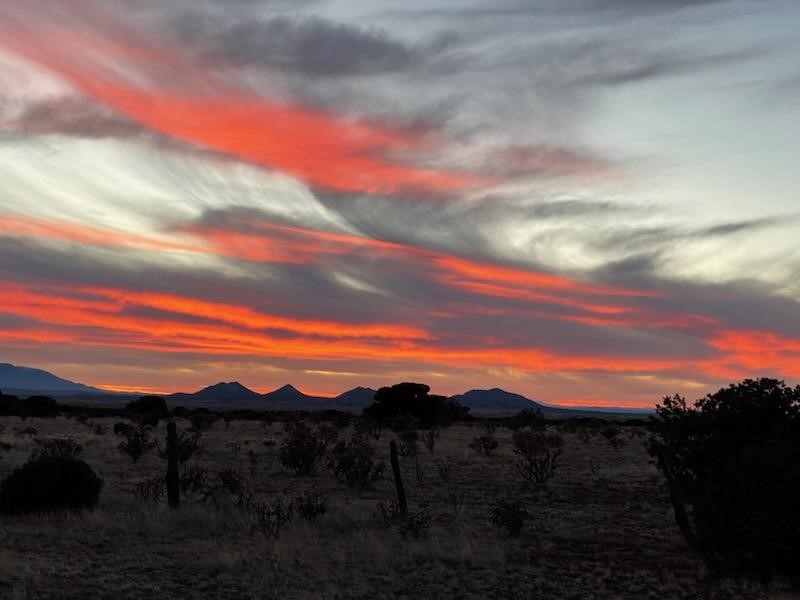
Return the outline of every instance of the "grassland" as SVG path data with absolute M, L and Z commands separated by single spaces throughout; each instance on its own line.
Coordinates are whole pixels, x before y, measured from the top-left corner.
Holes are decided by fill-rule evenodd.
M 22 430 L 33 426 L 39 438 L 72 435 L 84 446 L 83 457 L 105 481 L 98 510 L 79 516 L 29 516 L 0 518 L 0 598 L 181 598 L 254 598 L 387 599 L 391 598 L 600 599 L 750 599 L 782 597 L 774 586 L 710 578 L 699 558 L 688 551 L 675 526 L 664 484 L 643 446 L 643 431 L 634 427 L 623 433 L 624 446 L 615 451 L 602 436 L 562 429 L 565 445 L 555 477 L 540 489 L 524 485 L 516 470 L 510 430 L 499 428 L 495 433 L 501 445 L 493 456 L 482 456 L 467 446 L 481 432 L 479 424 L 460 424 L 444 430 L 433 452 L 420 445 L 417 469 L 414 458 L 400 458 L 411 510 L 426 510 L 431 517 L 431 529 L 419 540 L 382 527 L 375 515 L 377 504 L 396 497 L 390 472 L 371 489 L 359 492 L 337 483 L 330 470 L 305 478 L 283 469 L 278 459 L 284 425 L 245 421 L 219 422 L 202 436 L 202 451 L 187 463 L 214 469 L 233 468 L 243 474 L 257 499 L 292 498 L 310 489 L 329 498 L 328 510 L 316 523 L 295 519 L 274 540 L 251 531 L 252 514 L 223 501 L 217 508 L 186 499 L 179 511 L 137 498 L 133 493 L 136 483 L 164 472 L 165 462 L 152 452 L 135 464 L 116 449 L 121 439 L 110 431 L 116 419 L 93 419 L 109 429 L 101 435 L 73 418 L 21 419 L 6 416 L 2 437 L 12 447 L 0 456 L 1 477 L 27 460 L 36 443 Z M 523 499 L 530 514 L 520 537 L 511 537 L 490 523 L 488 516 L 495 501 L 507 497 Z M 376 444 L 379 458 L 388 464 L 388 443 L 395 435 L 386 431 Z M 441 479 L 437 463 L 449 465 L 450 484 Z M 163 440 L 165 427 L 162 421 L 153 436 Z M 252 450 L 259 459 L 252 465 L 246 455 Z M 461 497 L 464 505 L 457 511 L 453 497 Z M 190 425 L 179 418 L 181 431 Z

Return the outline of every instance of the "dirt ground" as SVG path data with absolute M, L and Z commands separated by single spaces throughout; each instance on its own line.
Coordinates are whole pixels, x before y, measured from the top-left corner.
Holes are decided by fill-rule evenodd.
M 625 431 L 625 446 L 615 451 L 602 436 L 561 431 L 566 444 L 555 477 L 543 488 L 526 487 L 517 473 L 509 429 L 499 428 L 495 433 L 501 445 L 493 456 L 481 456 L 467 446 L 474 436 L 483 434 L 479 425 L 457 425 L 443 431 L 433 453 L 420 444 L 417 469 L 413 457 L 400 458 L 411 510 L 426 510 L 431 517 L 429 534 L 417 539 L 380 526 L 375 505 L 396 498 L 388 460 L 389 431 L 375 443 L 388 472 L 370 491 L 356 491 L 338 483 L 329 470 L 306 478 L 283 469 L 277 457 L 284 434 L 282 424 L 263 425 L 254 421 L 219 422 L 201 437 L 202 452 L 187 462 L 212 469 L 233 468 L 243 474 L 257 499 L 292 498 L 309 489 L 329 498 L 328 511 L 314 523 L 295 518 L 274 540 L 252 531 L 253 513 L 222 502 L 218 508 L 186 499 L 179 511 L 138 498 L 132 493 L 137 482 L 164 473 L 166 463 L 153 452 L 134 464 L 116 448 L 122 439 L 111 431 L 116 419 L 93 419 L 109 428 L 102 436 L 73 418 L 21 419 L 9 417 L 0 420 L 5 429 L 0 438 L 13 446 L 0 455 L 0 477 L 26 461 L 36 444 L 22 429 L 33 426 L 39 438 L 72 435 L 84 446 L 83 457 L 105 481 L 99 506 L 95 512 L 77 516 L 29 516 L 0 518 L 0 598 L 76 598 L 168 598 L 429 599 L 440 598 L 551 599 L 749 599 L 782 597 L 776 588 L 732 580 L 717 581 L 706 573 L 701 560 L 687 549 L 676 528 L 662 479 L 644 451 L 642 431 Z M 501 498 L 522 498 L 530 515 L 520 537 L 515 538 L 490 523 L 490 508 Z M 451 485 L 441 479 L 437 464 L 448 463 Z M 259 456 L 251 473 L 248 450 Z M 164 422 L 154 432 L 154 437 L 164 439 Z M 453 495 L 463 498 L 461 510 L 454 508 Z M 190 425 L 179 418 L 179 431 Z

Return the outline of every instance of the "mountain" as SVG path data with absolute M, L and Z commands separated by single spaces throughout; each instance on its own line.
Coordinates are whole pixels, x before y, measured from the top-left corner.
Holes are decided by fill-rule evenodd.
M 360 386 L 342 393 L 334 398 L 334 402 L 356 406 L 369 406 L 374 400 L 375 390 L 371 388 L 363 387 Z
M 49 372 L 39 369 L 3 363 L 0 367 L 0 390 L 9 393 L 64 395 L 83 393 L 103 393 L 103 390 L 67 380 L 59 377 Z
M 167 400 L 175 402 L 198 402 L 220 404 L 233 404 L 243 402 L 255 402 L 261 399 L 261 395 L 249 389 L 238 382 L 222 382 L 209 386 L 193 393 L 177 393 L 166 396 Z
M 296 403 L 310 400 L 320 400 L 320 398 L 306 395 L 290 384 L 287 384 L 277 389 L 266 393 L 261 396 L 261 398 L 269 402 L 286 403 Z
M 539 409 L 546 412 L 548 408 L 518 394 L 508 392 L 497 388 L 486 390 L 475 389 L 453 396 L 452 399 L 469 408 L 474 413 L 497 412 L 517 412 L 527 409 Z

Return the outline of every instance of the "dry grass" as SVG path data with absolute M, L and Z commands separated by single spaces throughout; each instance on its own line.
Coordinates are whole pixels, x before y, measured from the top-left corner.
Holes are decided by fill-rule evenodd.
M 296 518 L 275 541 L 250 532 L 250 514 L 225 504 L 217 510 L 187 501 L 178 512 L 133 498 L 135 483 L 163 472 L 165 463 L 152 453 L 135 464 L 115 449 L 121 439 L 110 432 L 99 436 L 76 420 L 5 418 L 3 439 L 14 447 L 0 457 L 0 476 L 26 461 L 35 443 L 14 430 L 33 425 L 42 437 L 73 435 L 85 446 L 84 458 L 106 482 L 97 512 L 81 516 L 0 518 L 0 598 L 361 598 L 366 599 L 399 598 L 686 599 L 690 598 L 749 599 L 778 597 L 777 592 L 744 582 L 714 580 L 706 575 L 701 561 L 687 550 L 675 527 L 661 479 L 649 460 L 640 438 L 629 439 L 623 449 L 615 451 L 598 435 L 584 443 L 576 433 L 565 433 L 565 449 L 555 478 L 540 490 L 524 486 L 515 470 L 509 430 L 497 429 L 500 446 L 493 456 L 481 456 L 467 446 L 480 430 L 462 424 L 443 431 L 433 454 L 420 445 L 418 479 L 414 458 L 401 458 L 411 509 L 427 508 L 433 519 L 427 538 L 404 540 L 396 531 L 381 529 L 373 515 L 377 503 L 395 497 L 390 475 L 371 490 L 358 492 L 337 484 L 330 471 L 306 479 L 284 471 L 276 457 L 283 433 L 280 423 L 265 428 L 255 422 L 218 423 L 202 436 L 202 453 L 189 462 L 211 468 L 233 468 L 245 475 L 259 499 L 292 498 L 309 489 L 330 497 L 328 512 L 313 524 Z M 519 538 L 510 538 L 489 523 L 490 508 L 498 498 L 522 497 L 532 517 Z M 448 461 L 453 484 L 449 489 L 439 476 L 436 461 Z M 379 458 L 388 464 L 388 432 L 378 441 Z M 261 455 L 252 479 L 248 473 L 248 449 Z M 463 495 L 463 509 L 455 515 L 451 492 Z M 117 419 L 95 419 L 111 428 Z M 262 444 L 267 437 L 279 442 L 271 448 Z M 155 436 L 165 436 L 162 422 Z M 179 430 L 189 426 L 179 419 Z

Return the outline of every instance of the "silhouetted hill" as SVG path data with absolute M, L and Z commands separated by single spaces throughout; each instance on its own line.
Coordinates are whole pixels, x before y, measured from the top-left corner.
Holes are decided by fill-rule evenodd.
M 9 393 L 24 395 L 42 394 L 47 395 L 67 395 L 81 393 L 103 393 L 103 390 L 64 379 L 44 370 L 4 363 L 0 365 L 0 390 Z
M 192 402 L 227 404 L 251 402 L 255 402 L 261 399 L 261 395 L 249 389 L 238 382 L 221 382 L 214 385 L 209 386 L 193 393 L 178 393 L 172 394 L 166 397 L 171 403 Z
M 351 404 L 355 406 L 369 406 L 374 400 L 375 390 L 371 388 L 363 387 L 360 386 L 347 391 L 335 397 L 334 402 L 341 403 Z
M 527 409 L 539 409 L 543 411 L 547 411 L 547 408 L 525 397 L 518 394 L 507 392 L 498 388 L 486 390 L 473 389 L 465 393 L 452 396 L 452 399 L 469 408 L 475 413 L 494 411 L 501 412 L 517 412 Z
M 310 399 L 317 399 L 316 397 L 306 395 L 290 384 L 287 384 L 277 389 L 266 393 L 261 396 L 264 400 L 271 402 L 278 402 L 282 403 L 289 402 L 301 402 Z

